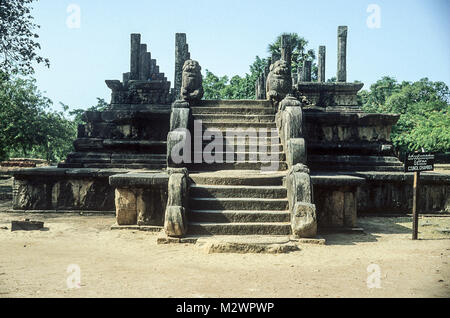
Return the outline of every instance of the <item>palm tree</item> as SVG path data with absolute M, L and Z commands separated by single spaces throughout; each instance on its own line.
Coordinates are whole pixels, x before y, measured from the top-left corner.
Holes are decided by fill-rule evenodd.
M 290 45 L 292 49 L 292 60 L 291 62 L 292 70 L 296 71 L 297 69 L 302 67 L 304 61 L 308 60 L 312 61 L 312 79 L 315 80 L 317 79 L 317 65 L 313 62 L 316 58 L 315 51 L 312 49 L 307 49 L 308 44 L 309 42 L 302 37 L 295 33 L 283 33 L 277 37 L 275 41 L 268 46 L 268 51 L 275 59 L 279 59 L 281 56 L 281 39 L 283 35 L 289 35 L 290 41 Z

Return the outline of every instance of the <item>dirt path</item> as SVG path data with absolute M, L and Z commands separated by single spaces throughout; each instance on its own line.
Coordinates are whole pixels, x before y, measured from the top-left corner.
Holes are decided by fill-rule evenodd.
M 326 235 L 327 246 L 303 245 L 300 251 L 287 254 L 207 254 L 195 245 L 156 245 L 156 234 L 143 232 L 113 231 L 108 229 L 114 222 L 114 216 L 44 215 L 26 216 L 2 212 L 0 216 L 0 228 L 8 226 L 8 230 L 0 229 L 0 297 L 450 297 L 450 236 L 440 229 L 450 228 L 450 218 L 443 217 L 422 219 L 421 240 L 414 242 L 410 240 L 410 218 L 361 218 L 359 225 L 366 229 L 366 234 L 345 235 L 341 234 Z M 10 221 L 25 218 L 45 221 L 46 230 L 38 232 L 10 232 Z M 78 265 L 81 272 L 81 289 L 71 289 L 67 288 L 67 269 L 70 264 Z M 370 264 L 377 264 L 381 271 L 380 288 L 368 288 L 367 281 L 369 274 L 367 269 Z M 3 202 L 3 208 L 9 206 Z

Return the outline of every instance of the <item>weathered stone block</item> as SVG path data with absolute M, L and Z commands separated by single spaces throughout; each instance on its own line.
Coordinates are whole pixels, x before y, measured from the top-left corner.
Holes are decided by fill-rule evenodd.
M 27 219 L 23 221 L 12 221 L 11 224 L 11 231 L 31 231 L 42 230 L 44 225 L 44 222 L 35 221 L 31 221 Z
M 164 228 L 166 235 L 173 237 L 181 237 L 185 235 L 187 231 L 187 224 L 185 212 L 184 208 L 180 206 L 168 206 L 166 210 Z
M 316 206 L 313 204 L 302 202 L 297 202 L 295 205 L 291 215 L 291 225 L 293 234 L 298 238 L 308 238 L 315 237 L 317 233 Z
M 137 222 L 137 200 L 136 193 L 129 189 L 115 189 L 116 219 L 118 225 L 135 225 Z

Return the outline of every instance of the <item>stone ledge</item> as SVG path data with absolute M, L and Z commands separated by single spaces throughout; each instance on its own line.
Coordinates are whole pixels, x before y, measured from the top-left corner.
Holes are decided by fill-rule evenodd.
M 157 186 L 164 187 L 168 185 L 169 177 L 168 173 L 154 172 L 156 173 L 149 172 L 133 173 L 121 174 L 115 175 L 110 177 L 109 181 L 111 186 L 115 188 L 131 188 L 129 187 L 138 188 L 146 188 L 150 186 Z
M 395 114 L 363 113 L 365 112 L 353 112 L 317 111 L 317 107 L 313 109 L 305 109 L 304 111 L 306 123 L 307 124 L 311 123 L 315 125 L 322 124 L 326 124 L 335 126 L 344 124 L 354 126 L 358 126 L 362 127 L 366 126 L 383 125 L 387 126 L 396 124 L 400 116 Z
M 95 178 L 102 177 L 108 177 L 119 173 L 123 173 L 129 171 L 125 169 L 103 169 L 81 168 L 65 168 L 50 167 L 46 168 L 38 168 L 24 169 L 16 170 L 11 173 L 14 178 L 29 177 L 63 177 L 68 176 L 76 178 L 87 177 L 91 177 Z
M 357 186 L 365 183 L 365 179 L 362 177 L 341 174 L 325 173 L 315 173 L 311 173 L 311 178 L 313 185 L 318 186 Z
M 77 214 L 85 216 L 96 215 L 115 215 L 116 211 L 101 211 L 79 210 L 53 210 L 48 209 L 44 210 L 9 210 L 5 211 L 6 213 L 17 214 L 59 214 L 57 215 L 66 214 Z
M 395 172 L 387 172 L 366 171 L 362 172 L 355 172 L 351 175 L 363 178 L 367 181 L 386 182 L 384 181 L 399 182 L 413 182 L 414 173 Z M 450 173 L 425 172 L 420 174 L 420 182 L 425 184 L 436 183 L 446 184 L 450 184 Z
M 159 232 L 163 231 L 163 227 L 161 226 L 148 226 L 140 225 L 142 226 L 136 225 L 120 225 L 114 224 L 116 225 L 112 225 L 110 229 L 113 230 L 131 230 L 136 231 L 155 232 Z

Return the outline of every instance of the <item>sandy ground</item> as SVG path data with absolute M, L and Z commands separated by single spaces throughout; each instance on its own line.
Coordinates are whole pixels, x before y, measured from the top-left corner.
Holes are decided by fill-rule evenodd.
M 13 214 L 4 212 L 11 207 L 11 201 L 0 201 L 0 297 L 218 297 L 258 298 L 267 297 L 450 297 L 450 217 L 428 217 L 420 219 L 420 241 L 411 241 L 411 217 L 393 218 L 365 217 L 359 219 L 359 225 L 365 230 L 365 234 L 330 234 L 322 236 L 327 240 L 327 245 L 300 245 L 300 251 L 282 254 L 209 254 L 196 245 L 175 244 L 171 245 L 156 245 L 157 234 L 137 231 L 111 231 L 110 226 L 115 222 L 114 215 L 97 215 Z M 24 218 L 45 222 L 45 230 L 34 232 L 10 232 L 11 221 Z M 80 271 L 80 288 L 68 288 L 67 280 L 75 275 L 67 271 L 71 264 L 77 265 Z M 369 288 L 367 282 L 376 283 L 377 274 L 367 270 L 373 263 L 380 269 L 379 288 Z

